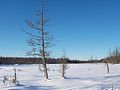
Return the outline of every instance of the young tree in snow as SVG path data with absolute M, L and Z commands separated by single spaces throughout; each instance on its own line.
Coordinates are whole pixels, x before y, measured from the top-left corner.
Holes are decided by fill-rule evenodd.
M 60 64 L 58 69 L 61 74 L 62 78 L 67 78 L 65 77 L 66 71 L 69 67 L 67 63 L 67 59 L 65 53 L 65 51 L 63 51 L 63 58 L 62 56 L 60 63 L 62 64 Z
M 43 70 L 44 68 L 43 72 L 44 70 L 44 75 L 47 81 L 48 77 L 48 74 L 46 62 L 46 59 L 49 54 L 47 49 L 51 46 L 51 42 L 53 38 L 46 30 L 45 32 L 45 27 L 47 27 L 47 23 L 48 21 L 49 20 L 45 19 L 44 10 L 44 3 L 43 1 L 45 0 L 41 0 L 41 8 L 40 12 L 37 13 L 37 19 L 35 21 L 31 20 L 26 21 L 27 24 L 30 30 L 31 31 L 28 31 L 24 30 L 24 32 L 28 34 L 31 38 L 27 41 L 28 45 L 34 47 L 26 54 L 30 55 L 34 55 L 33 56 L 37 55 L 38 57 L 42 58 Z

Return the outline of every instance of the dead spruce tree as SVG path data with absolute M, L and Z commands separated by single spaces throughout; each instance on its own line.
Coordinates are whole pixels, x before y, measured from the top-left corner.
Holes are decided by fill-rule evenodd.
M 47 49 L 51 46 L 51 42 L 53 38 L 53 36 L 52 36 L 46 31 L 45 30 L 46 26 L 47 28 L 47 24 L 48 20 L 46 18 L 45 20 L 44 9 L 44 3 L 43 1 L 45 0 L 41 0 L 41 9 L 38 13 L 37 11 L 37 19 L 35 21 L 31 20 L 27 20 L 26 22 L 30 30 L 28 31 L 24 30 L 24 32 L 28 34 L 30 37 L 30 38 L 27 42 L 29 46 L 32 46 L 31 52 L 30 50 L 27 54 L 30 55 L 36 56 L 36 55 L 41 58 L 42 58 L 42 62 L 44 74 L 46 81 L 48 78 L 48 74 L 46 62 L 46 59 L 49 54 Z

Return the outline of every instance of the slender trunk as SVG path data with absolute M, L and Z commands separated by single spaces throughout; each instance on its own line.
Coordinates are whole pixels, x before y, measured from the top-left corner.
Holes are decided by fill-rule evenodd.
M 41 21 L 42 25 L 42 34 L 41 32 L 42 36 L 42 57 L 44 70 L 44 74 L 47 81 L 48 77 L 48 75 L 46 63 L 45 54 L 45 49 L 44 44 L 45 46 L 44 41 L 44 18 L 43 5 L 43 0 L 42 1 L 41 5 L 42 4 L 41 10 L 42 16 L 41 15 L 42 19 Z
M 17 78 L 16 75 L 16 68 L 14 68 L 14 72 L 15 76 L 14 74 L 15 79 L 15 83 Z
M 63 61 L 62 69 L 63 68 L 62 72 L 63 70 L 62 74 L 62 77 L 66 76 L 65 75 L 65 66 Z
M 109 75 L 109 67 L 108 62 L 106 62 L 107 68 L 107 72 Z
M 63 68 L 62 73 L 62 77 L 65 77 L 65 50 L 63 50 L 63 54 L 62 63 L 62 70 Z

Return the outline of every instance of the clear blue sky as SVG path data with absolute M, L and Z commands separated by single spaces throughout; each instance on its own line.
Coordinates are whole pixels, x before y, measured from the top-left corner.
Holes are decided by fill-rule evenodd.
M 50 49 L 52 53 L 52 57 L 61 57 L 63 49 L 66 49 L 67 55 L 69 57 L 75 59 L 89 59 L 91 55 L 92 56 L 96 58 L 100 58 L 104 57 L 108 55 L 109 48 L 114 49 L 115 45 L 119 46 L 120 44 L 120 0 L 45 0 L 45 12 L 46 16 L 49 20 L 47 31 L 48 31 L 54 35 L 55 39 L 54 44 L 55 42 L 56 46 Z M 33 19 L 35 17 L 36 11 L 40 9 L 40 0 L 0 0 L 0 55 L 5 56 L 25 56 L 25 52 L 29 49 L 26 43 L 26 41 L 28 37 L 23 31 L 22 33 L 21 27 L 27 29 L 26 25 L 25 20 L 29 19 Z

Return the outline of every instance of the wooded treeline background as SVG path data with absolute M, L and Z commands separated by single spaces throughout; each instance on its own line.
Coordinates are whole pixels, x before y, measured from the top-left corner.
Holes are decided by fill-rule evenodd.
M 108 57 L 102 59 L 100 60 L 105 61 L 109 63 L 115 64 L 119 64 L 120 62 L 120 47 L 116 46 L 112 51 L 110 48 Z
M 0 64 L 42 64 L 42 58 L 38 58 L 28 57 L 0 57 Z M 87 60 L 89 61 L 81 60 L 72 60 L 68 58 L 65 58 L 65 61 L 68 63 L 92 63 L 101 62 L 98 60 Z M 46 61 L 47 64 L 60 64 L 61 63 L 61 59 L 63 58 L 48 58 Z
M 77 63 L 104 63 L 108 62 L 106 63 L 119 64 L 120 62 L 120 47 L 117 47 L 113 50 L 110 49 L 109 54 L 107 57 L 100 59 L 95 59 L 91 58 L 88 60 L 76 60 L 78 59 L 74 60 L 68 58 L 65 58 L 65 61 L 68 63 L 74 63 L 72 64 Z M 42 64 L 42 58 L 34 57 L 2 57 L 1 55 L 0 60 L 0 64 Z M 62 59 L 63 58 L 47 58 L 46 61 L 47 64 L 60 64 Z
M 42 59 L 40 58 L 26 57 L 0 57 L 0 64 L 42 64 Z M 115 64 L 119 64 L 120 62 L 120 53 L 118 54 L 115 55 L 117 56 L 112 55 L 107 57 L 108 58 L 103 58 L 99 60 L 97 59 L 82 60 L 72 60 L 68 58 L 65 58 L 65 61 L 68 63 L 74 63 L 72 64 L 77 63 L 105 63 L 107 61 L 109 63 Z M 46 60 L 47 64 L 60 64 L 61 63 L 61 59 L 63 58 L 49 58 Z

